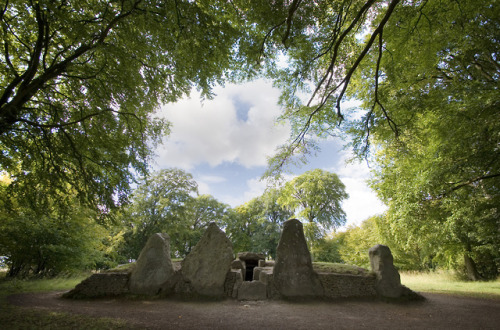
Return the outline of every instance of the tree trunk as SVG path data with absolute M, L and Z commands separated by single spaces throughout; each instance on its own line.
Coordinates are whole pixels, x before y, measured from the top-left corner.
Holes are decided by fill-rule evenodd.
M 478 272 L 477 269 L 476 265 L 473 259 L 469 256 L 468 252 L 467 252 L 465 253 L 464 254 L 464 260 L 467 273 L 467 276 L 470 280 L 475 281 L 481 280 L 482 278 Z

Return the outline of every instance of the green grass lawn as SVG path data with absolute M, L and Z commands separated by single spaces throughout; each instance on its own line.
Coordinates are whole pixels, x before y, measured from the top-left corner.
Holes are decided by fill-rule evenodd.
M 421 292 L 442 293 L 466 296 L 487 298 L 500 299 L 500 279 L 493 281 L 488 281 L 470 282 L 457 280 L 453 273 L 441 271 L 441 272 L 422 273 L 418 272 L 401 272 L 401 283 L 414 291 Z

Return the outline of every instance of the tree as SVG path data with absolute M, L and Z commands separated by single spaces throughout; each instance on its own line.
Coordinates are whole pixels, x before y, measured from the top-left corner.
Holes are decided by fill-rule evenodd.
M 151 176 L 144 179 L 134 192 L 130 204 L 124 208 L 123 213 L 119 218 L 126 229 L 124 234 L 119 233 L 116 235 L 123 235 L 123 243 L 120 254 L 127 259 L 136 259 L 150 236 L 158 232 L 167 233 L 170 237 L 170 245 L 173 256 L 180 257 L 185 257 L 198 242 L 210 222 L 215 222 L 221 227 L 229 207 L 209 195 L 198 195 L 198 186 L 191 174 L 179 169 L 167 169 L 158 171 Z
M 306 221 L 310 224 L 315 224 L 319 225 L 319 230 L 323 237 L 324 232 L 343 225 L 346 221 L 344 212 L 341 205 L 342 201 L 348 197 L 343 184 L 336 174 L 319 169 L 308 171 L 286 183 L 281 190 L 281 195 L 278 201 L 281 205 L 295 211 L 298 216 Z
M 64 272 L 68 272 L 95 269 L 105 260 L 105 248 L 103 243 L 107 235 L 106 225 L 97 223 L 96 219 L 98 216 L 95 211 L 79 204 L 75 196 L 59 196 L 71 200 L 72 207 L 60 208 L 54 200 L 45 198 L 37 198 L 37 195 L 44 195 L 43 187 L 30 187 L 37 192 L 28 197 L 15 195 L 17 194 L 10 189 L 8 181 L 0 181 L 0 207 L 2 211 L 0 215 L 0 255 L 7 257 L 5 262 L 9 269 L 8 276 L 13 277 L 44 276 L 53 276 Z
M 197 192 L 197 184 L 191 175 L 179 169 L 166 169 L 158 172 L 144 179 L 134 192 L 130 205 L 124 211 L 122 222 L 130 228 L 125 237 L 124 253 L 128 259 L 136 259 L 151 235 L 160 232 L 166 232 L 171 238 L 171 250 L 173 254 L 184 252 L 186 242 L 190 229 L 186 221 L 186 204 L 191 202 Z
M 9 0 L 0 5 L 1 42 L 0 53 L 0 169 L 9 173 L 22 188 L 35 183 L 46 185 L 49 195 L 74 189 L 82 201 L 95 207 L 110 207 L 123 201 L 129 192 L 134 173 L 145 174 L 149 157 L 154 146 L 168 130 L 168 124 L 153 115 L 161 103 L 174 101 L 191 90 L 194 85 L 206 96 L 210 96 L 211 85 L 221 80 L 237 61 L 234 46 L 240 34 L 229 22 L 226 2 L 200 1 L 166 1 L 146 0 L 80 1 L 76 3 L 59 0 Z
M 279 175 L 283 167 L 294 161 L 293 156 L 298 154 L 306 155 L 316 148 L 314 136 L 323 137 L 336 134 L 338 125 L 349 118 L 341 108 L 342 102 L 349 99 L 354 77 L 358 72 L 367 56 L 380 53 L 376 47 L 386 38 L 384 32 L 388 22 L 398 22 L 396 12 L 402 5 L 400 0 L 357 0 L 317 1 L 311 2 L 296 0 L 288 2 L 275 2 L 268 5 L 267 14 L 257 8 L 247 16 L 248 20 L 256 22 L 255 38 L 260 41 L 260 58 L 264 59 L 267 74 L 275 78 L 275 82 L 283 91 L 280 101 L 285 108 L 280 120 L 291 121 L 292 131 L 289 142 L 279 148 L 276 156 L 271 159 L 268 175 L 275 176 Z M 273 55 L 276 51 L 284 53 L 288 59 L 287 66 L 277 64 Z M 422 1 L 403 2 L 405 8 L 411 7 L 414 14 L 418 15 Z M 303 101 L 303 93 L 309 93 L 308 99 Z M 372 122 L 366 121 L 368 131 Z M 378 80 L 376 73 L 374 77 Z
M 280 192 L 276 189 L 269 188 L 261 196 L 254 198 L 243 205 L 237 207 L 229 213 L 225 219 L 226 228 L 225 226 L 226 233 L 233 243 L 234 250 L 241 252 L 245 251 L 263 253 L 272 258 L 276 258 L 276 249 L 279 242 L 282 224 L 292 216 L 294 213 L 278 204 L 278 200 Z
M 228 205 L 220 202 L 211 195 L 201 195 L 187 201 L 186 206 L 186 211 L 184 215 L 185 219 L 185 225 L 189 230 L 185 239 L 186 244 L 184 250 L 180 254 L 184 256 L 188 254 L 201 238 L 209 224 L 213 222 L 217 224 L 220 227 L 224 226 L 224 220 L 230 209 Z
M 389 206 L 389 217 L 416 237 L 428 237 L 434 248 L 432 255 L 435 262 L 442 258 L 455 267 L 465 267 L 469 279 L 498 276 L 498 256 L 500 235 L 497 205 L 499 199 L 500 169 L 498 162 L 500 137 L 498 88 L 500 75 L 498 33 L 499 9 L 491 3 L 485 2 L 462 1 L 443 4 L 427 2 L 418 17 L 412 17 L 408 8 L 402 7 L 399 24 L 389 24 L 387 31 L 390 35 L 382 47 L 392 55 L 379 61 L 381 81 L 375 97 L 373 93 L 374 81 L 359 82 L 359 95 L 365 95 L 367 114 L 374 121 L 377 117 L 368 105 L 377 99 L 380 103 L 377 107 L 385 110 L 391 121 L 378 122 L 373 128 L 371 141 L 379 148 L 374 186 Z M 424 43 L 418 34 L 431 36 Z M 358 138 L 362 128 L 357 126 Z M 457 264 L 457 256 L 463 259 Z M 396 129 L 397 137 L 392 134 Z
M 481 276 L 495 276 L 495 271 L 485 271 L 481 274 L 474 259 L 484 260 L 479 268 L 498 269 L 497 256 L 499 237 L 497 207 L 500 172 L 498 165 L 500 129 L 498 125 L 500 100 L 498 94 L 500 72 L 498 32 L 500 10 L 494 1 L 398 1 L 343 0 L 310 2 L 294 1 L 284 4 L 279 16 L 263 26 L 263 54 L 282 48 L 290 59 L 290 66 L 271 71 L 284 91 L 281 102 L 287 108 L 281 119 L 291 119 L 293 128 L 290 142 L 281 148 L 271 163 L 269 174 L 275 174 L 298 152 L 307 153 L 314 145 L 314 138 L 337 134 L 343 130 L 350 137 L 357 156 L 371 158 L 374 151 L 382 150 L 376 161 L 377 180 L 374 186 L 390 205 L 390 224 L 398 224 L 401 233 L 409 227 L 412 237 L 432 237 L 438 235 L 440 244 L 451 248 L 427 254 L 426 258 L 440 258 L 444 255 L 460 254 L 471 279 Z M 341 107 L 342 100 L 359 99 L 364 103 L 353 115 Z M 303 103 L 298 95 L 311 87 L 310 98 Z

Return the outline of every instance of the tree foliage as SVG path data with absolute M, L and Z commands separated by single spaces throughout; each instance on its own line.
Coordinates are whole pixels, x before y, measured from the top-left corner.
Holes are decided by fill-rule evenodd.
M 192 175 L 178 169 L 162 170 L 143 180 L 135 191 L 130 204 L 125 209 L 121 218 L 123 224 L 129 228 L 124 235 L 124 244 L 121 252 L 128 259 L 136 259 L 151 235 L 159 232 L 166 233 L 170 236 L 171 251 L 174 256 L 183 257 L 188 254 L 201 237 L 207 225 L 212 222 L 219 224 L 227 212 L 228 206 L 207 195 L 198 196 L 198 186 Z
M 339 227 L 345 223 L 345 213 L 342 208 L 342 201 L 348 197 L 343 184 L 336 174 L 319 169 L 308 171 L 286 183 L 281 190 L 281 194 L 278 202 L 282 205 L 294 211 L 296 215 L 310 224 L 316 224 L 311 226 L 315 227 L 310 232 L 318 232 L 323 233 L 334 228 Z
M 498 243 L 500 239 L 498 208 L 500 170 L 498 163 L 500 138 L 498 85 L 500 76 L 499 7 L 494 1 L 461 0 L 457 1 L 342 0 L 313 2 L 293 1 L 287 5 L 289 11 L 268 24 L 268 33 L 265 44 L 283 49 L 289 57 L 291 65 L 273 72 L 284 92 L 282 102 L 287 108 L 282 118 L 292 120 L 292 137 L 271 162 L 271 174 L 286 164 L 294 153 L 309 151 L 313 137 L 337 134 L 339 124 L 349 135 L 357 155 L 371 158 L 376 152 L 375 169 L 377 175 L 373 186 L 389 206 L 388 223 L 393 239 L 420 258 L 413 261 L 422 267 L 438 261 L 455 264 L 459 255 L 471 279 L 495 276 L 498 270 Z M 353 115 L 341 107 L 342 100 L 362 100 L 362 106 Z M 304 102 L 299 95 L 310 88 L 310 98 Z M 433 248 L 431 242 L 438 242 L 443 249 Z
M 276 250 L 280 237 L 282 224 L 292 216 L 294 213 L 278 204 L 278 200 L 280 192 L 276 189 L 268 189 L 263 195 L 255 198 L 244 204 L 233 209 L 225 219 L 225 229 L 226 233 L 233 244 L 235 251 L 240 252 L 246 251 L 251 252 L 263 253 L 270 257 L 275 258 L 276 254 Z
M 0 54 L 0 169 L 8 172 L 17 181 L 25 181 L 27 186 L 36 182 L 47 187 L 47 192 L 66 191 L 70 187 L 76 191 L 83 202 L 109 207 L 127 197 L 135 171 L 145 175 L 152 148 L 168 130 L 168 124 L 154 117 L 154 112 L 161 103 L 176 100 L 196 86 L 207 96 L 213 84 L 221 81 L 228 69 L 232 68 L 236 58 L 234 45 L 240 34 L 228 23 L 226 3 L 209 1 L 167 1 L 145 0 L 82 1 L 75 2 L 45 0 L 10 0 L 1 3 L 0 10 L 1 37 Z
M 53 276 L 64 272 L 79 271 L 89 269 L 96 269 L 105 259 L 105 249 L 103 243 L 108 233 L 105 225 L 96 223 L 97 216 L 96 212 L 79 204 L 75 196 L 62 196 L 71 200 L 72 206 L 64 209 L 60 208 L 54 200 L 45 198 L 38 198 L 45 203 L 34 203 L 39 207 L 34 207 L 33 200 L 15 194 L 6 182 L 0 182 L 0 207 L 3 211 L 0 215 L 0 255 L 6 256 L 6 264 L 9 268 L 8 276 L 16 277 L 37 276 Z M 43 195 L 45 192 L 39 187 L 35 187 L 37 194 Z

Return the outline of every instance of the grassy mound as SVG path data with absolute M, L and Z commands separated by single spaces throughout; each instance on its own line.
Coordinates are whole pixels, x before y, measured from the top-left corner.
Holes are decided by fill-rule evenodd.
M 365 275 L 369 274 L 369 271 L 363 268 L 357 266 L 337 263 L 321 262 L 313 262 L 313 268 L 316 272 L 321 273 L 335 273 L 342 274 L 361 275 Z

